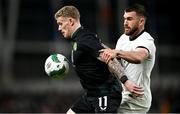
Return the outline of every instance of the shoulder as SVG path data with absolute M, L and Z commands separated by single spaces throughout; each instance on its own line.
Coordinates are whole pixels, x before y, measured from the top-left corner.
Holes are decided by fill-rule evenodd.
M 82 42 L 86 43 L 90 43 L 96 41 L 97 42 L 98 41 L 99 43 L 100 39 L 101 38 L 98 38 L 97 34 L 93 32 L 91 32 L 91 31 L 87 29 L 83 29 L 79 35 L 78 37 L 79 37 L 77 40 L 82 43 Z
M 100 37 L 99 39 L 97 36 L 98 35 L 94 33 L 87 29 L 82 29 L 84 30 L 81 30 L 79 35 L 77 36 L 76 41 L 79 46 L 79 47 L 83 47 L 85 50 L 85 47 L 88 51 L 90 49 L 94 49 L 96 50 L 99 49 L 101 49 L 102 48 L 101 43 Z M 95 48 L 96 48 L 98 48 L 96 49 Z
M 117 43 L 120 42 L 124 42 L 124 41 L 129 39 L 129 36 L 125 35 L 126 34 L 122 34 L 119 38 L 117 42 Z
M 154 39 L 148 32 L 144 32 L 140 37 L 139 35 L 139 39 L 138 37 L 136 44 L 135 42 L 136 45 L 146 47 L 149 51 L 150 53 L 155 52 L 156 48 L 154 41 Z
M 125 38 L 130 37 L 125 34 L 123 34 L 119 37 L 122 39 L 123 38 Z
M 94 38 L 98 37 L 96 36 L 98 35 L 92 32 L 88 29 L 84 28 L 85 29 L 82 29 L 79 35 L 79 37 L 83 38 L 84 39 L 88 38 L 89 37 Z
M 147 32 L 143 32 L 140 36 L 133 41 L 135 44 L 145 44 L 143 45 L 148 44 L 150 43 L 150 44 L 154 43 L 154 38 Z
M 145 31 L 141 36 L 140 34 L 140 38 L 143 39 L 150 40 L 154 40 L 154 39 L 149 33 Z

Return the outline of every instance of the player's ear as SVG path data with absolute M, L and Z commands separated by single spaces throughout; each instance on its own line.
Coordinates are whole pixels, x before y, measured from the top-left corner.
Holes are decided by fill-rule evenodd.
M 145 22 L 145 18 L 141 17 L 140 20 L 140 24 L 142 25 L 143 23 L 143 26 Z
M 73 18 L 69 18 L 69 22 L 72 27 L 74 24 L 74 19 Z

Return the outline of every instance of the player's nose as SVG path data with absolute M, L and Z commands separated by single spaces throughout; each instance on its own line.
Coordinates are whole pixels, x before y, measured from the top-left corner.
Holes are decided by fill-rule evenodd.
M 60 26 L 58 26 L 58 30 L 61 32 L 62 31 L 62 27 Z

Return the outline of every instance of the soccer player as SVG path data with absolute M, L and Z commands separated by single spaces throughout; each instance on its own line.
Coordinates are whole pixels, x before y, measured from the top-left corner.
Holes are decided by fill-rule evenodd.
M 145 9 L 142 5 L 138 4 L 135 4 L 125 9 L 124 14 L 124 32 L 118 40 L 115 49 L 105 49 L 101 50 L 102 52 L 101 57 L 106 63 L 113 58 L 119 58 L 124 68 L 125 74 L 128 78 L 128 79 L 132 81 L 138 85 L 143 87 L 144 89 L 144 95 L 140 97 L 133 96 L 123 85 L 122 101 L 119 110 L 119 112 L 126 113 L 147 113 L 150 108 L 151 104 L 152 98 L 150 87 L 150 77 L 155 61 L 155 56 L 156 48 L 154 42 L 154 40 L 150 34 L 145 30 L 145 26 L 147 15 Z
M 71 39 L 72 43 L 73 43 L 72 50 L 72 62 L 76 72 L 77 72 L 79 79 L 80 77 L 80 82 L 82 86 L 85 91 L 81 98 L 76 101 L 73 105 L 67 112 L 67 114 L 82 113 L 96 113 L 100 112 L 107 113 L 116 113 L 121 102 L 122 96 L 121 94 L 122 90 L 121 84 L 120 84 L 115 76 L 112 76 L 108 68 L 108 65 L 101 61 L 99 57 L 100 52 L 98 51 L 105 48 L 101 45 L 100 39 L 97 36 L 97 35 L 84 28 L 80 23 L 80 14 L 77 8 L 73 6 L 65 6 L 58 10 L 55 15 L 55 18 L 59 27 L 58 28 L 59 30 L 66 39 Z M 125 77 L 123 80 L 128 86 L 131 89 L 135 88 L 135 93 L 136 91 L 138 95 L 141 95 L 143 91 L 141 87 L 136 86 L 136 85 L 126 78 L 126 76 L 121 76 L 124 74 L 120 72 L 119 79 L 121 79 L 121 77 Z M 113 67 L 113 64 L 109 65 Z

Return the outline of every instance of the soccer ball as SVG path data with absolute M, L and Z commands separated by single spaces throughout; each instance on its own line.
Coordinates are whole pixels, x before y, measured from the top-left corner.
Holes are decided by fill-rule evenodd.
M 69 64 L 68 59 L 64 56 L 65 55 L 59 54 L 55 53 L 57 54 L 52 54 L 46 59 L 44 67 L 45 67 L 45 71 L 48 76 L 54 79 L 63 79 L 67 74 L 69 70 Z

